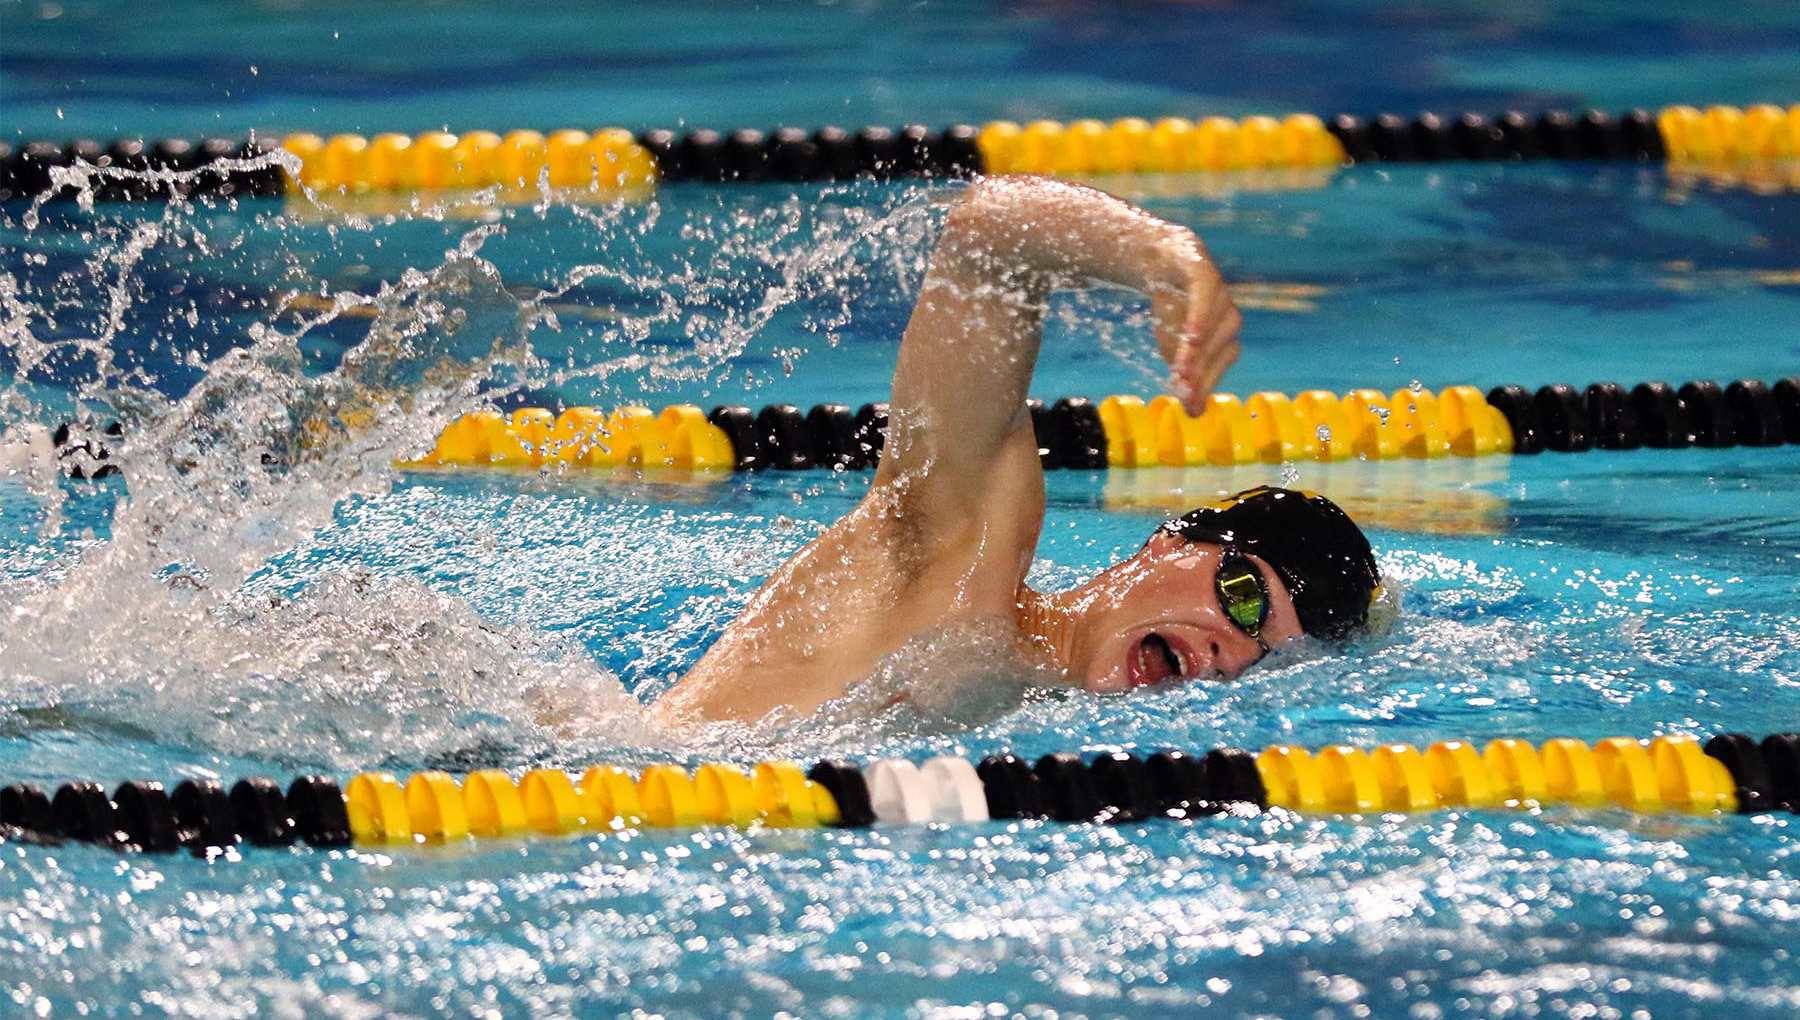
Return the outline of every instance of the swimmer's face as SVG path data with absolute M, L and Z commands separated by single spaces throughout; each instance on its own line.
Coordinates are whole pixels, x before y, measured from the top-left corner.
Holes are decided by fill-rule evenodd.
M 1109 693 L 1188 680 L 1232 680 L 1273 648 L 1303 633 L 1287 590 L 1271 565 L 1256 556 L 1244 556 L 1260 575 L 1268 596 L 1268 607 L 1259 629 L 1261 642 L 1235 623 L 1221 604 L 1216 585 L 1219 568 L 1229 560 L 1220 545 L 1190 541 L 1160 530 L 1138 554 L 1106 570 L 1072 595 L 1080 619 L 1070 656 L 1071 674 L 1090 691 Z

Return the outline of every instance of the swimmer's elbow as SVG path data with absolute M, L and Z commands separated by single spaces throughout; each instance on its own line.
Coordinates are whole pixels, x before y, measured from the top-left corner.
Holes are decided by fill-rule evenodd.
M 934 262 L 936 271 L 958 273 L 974 279 L 1023 281 L 1044 268 L 1038 235 L 1057 215 L 1057 200 L 1067 201 L 1069 185 L 1033 176 L 1015 175 L 980 179 L 968 187 L 949 212 Z
M 1031 208 L 1054 200 L 1059 193 L 1065 198 L 1073 186 L 1047 178 L 1028 175 L 1005 175 L 980 178 L 968 186 L 951 209 L 946 224 L 946 233 L 970 234 L 981 237 L 992 237 L 996 232 L 1030 219 Z
M 960 200 L 951 206 L 938 247 L 939 257 L 964 255 L 984 248 L 991 239 L 1001 219 L 1003 199 L 996 194 L 995 180 L 987 179 L 978 181 L 965 190 Z

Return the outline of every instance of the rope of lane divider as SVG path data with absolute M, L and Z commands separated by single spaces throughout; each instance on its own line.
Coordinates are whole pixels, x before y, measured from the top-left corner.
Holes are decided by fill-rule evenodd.
M 1214 116 L 1192 121 L 1174 116 L 1153 123 L 1140 118 L 1122 118 L 1109 123 L 1097 120 L 1078 120 L 1067 124 L 1046 119 L 1022 125 L 1007 121 L 994 121 L 981 128 L 978 139 L 984 173 L 1035 173 L 1069 177 L 1094 177 L 1156 173 L 1284 167 L 1335 166 L 1345 162 L 1348 154 L 1339 139 L 1316 115 L 1296 113 L 1279 118 L 1258 115 L 1238 120 Z
M 1758 381 L 1665 383 L 1568 385 L 1498 386 L 1485 393 L 1466 385 L 1429 389 L 1326 391 L 1213 395 L 1202 414 L 1191 417 L 1173 397 L 1109 396 L 1096 403 L 1081 397 L 1027 402 L 1044 469 L 1092 470 L 1317 461 L 1423 459 L 1599 450 L 1800 444 L 1800 376 L 1768 384 Z M 396 462 L 404 469 L 490 467 L 523 469 L 660 468 L 703 473 L 809 469 L 862 470 L 879 464 L 887 425 L 887 404 L 823 404 L 804 412 L 796 405 L 720 406 L 707 413 L 696 405 L 626 406 L 609 412 L 579 405 L 556 413 L 544 408 L 473 412 L 449 424 L 422 457 Z M 108 444 L 122 436 L 118 423 L 65 422 L 52 433 L 60 465 L 73 478 L 99 478 L 119 472 Z
M 503 135 L 481 130 L 454 134 L 435 130 L 415 136 L 386 132 L 367 139 L 351 133 L 324 138 L 310 133 L 290 134 L 281 145 L 301 160 L 301 172 L 288 183 L 316 190 L 359 192 L 400 192 L 466 190 L 498 186 L 534 190 L 542 177 L 554 189 L 612 192 L 654 186 L 659 176 L 657 160 L 630 132 L 620 128 L 606 128 L 593 132 L 569 129 L 544 133 L 519 129 Z
M 212 171 L 180 177 L 125 175 L 103 177 L 96 198 L 129 201 L 202 196 L 277 196 L 300 186 L 334 193 L 429 192 L 494 186 L 532 190 L 544 174 L 553 189 L 613 192 L 649 187 L 660 181 L 811 181 L 1024 172 L 1076 177 L 1337 166 L 1347 163 L 1564 159 L 1667 161 L 1674 167 L 1712 170 L 1800 161 L 1800 104 L 1757 106 L 1669 106 L 1657 112 L 1567 111 L 1396 115 L 1319 117 L 1306 113 L 1266 116 L 1011 122 L 933 128 L 925 125 L 801 128 L 630 132 L 624 128 L 446 132 L 318 135 L 299 131 L 280 138 L 33 141 L 16 147 L 0 141 L 0 201 L 36 196 L 52 187 L 52 169 L 76 165 L 160 172 Z M 299 157 L 301 170 L 291 177 L 279 166 L 246 164 L 278 146 Z
M 1724 105 L 1710 106 L 1703 111 L 1692 106 L 1678 105 L 1664 108 L 1657 117 L 1659 134 L 1669 159 L 1678 162 L 1742 161 L 1778 161 L 1800 159 L 1800 103 L 1784 108 L 1771 104 L 1759 104 L 1746 108 Z
M 386 848 L 418 844 L 463 845 L 473 840 L 569 836 L 643 828 L 881 826 L 1025 819 L 1119 823 L 1284 809 L 1304 814 L 1416 813 L 1447 809 L 1619 808 L 1640 813 L 1732 814 L 1800 811 L 1800 733 L 1778 733 L 1759 740 L 1729 732 L 1704 742 L 1683 734 L 1586 742 L 1558 737 L 1537 745 L 1515 738 L 1373 748 L 1272 746 L 1256 753 L 1220 748 L 1197 754 L 1164 749 L 1142 757 L 1126 752 L 1045 755 L 1032 764 L 1013 754 L 993 754 L 976 763 L 945 755 L 920 763 L 892 757 L 865 764 L 825 759 L 807 769 L 786 760 L 754 765 L 649 766 L 636 774 L 613 764 L 590 767 L 578 779 L 559 769 L 532 769 L 516 780 L 506 771 L 484 768 L 459 778 L 431 769 L 401 780 L 388 772 L 362 772 L 342 788 L 329 776 L 302 776 L 283 789 L 268 778 L 245 778 L 227 789 L 213 779 L 185 779 L 169 794 L 158 781 L 122 782 L 110 796 L 96 782 L 65 782 L 53 796 L 22 782 L 0 789 L 0 839 L 92 843 L 122 851 L 221 854 L 242 845 Z
M 1486 398 L 1506 419 L 1514 438 L 1514 453 L 1567 452 L 1653 448 L 1764 446 L 1800 443 L 1800 377 L 1788 377 L 1770 385 L 1757 380 L 1739 380 L 1723 386 L 1713 380 L 1693 380 L 1677 387 L 1663 382 L 1647 382 L 1628 388 L 1612 383 L 1595 383 L 1582 390 L 1563 384 L 1546 385 L 1533 392 L 1517 386 L 1494 387 Z
M 767 133 L 750 127 L 726 133 L 703 128 L 680 135 L 662 128 L 641 133 L 638 140 L 654 155 L 665 179 L 672 181 L 733 182 L 785 181 L 790 182 L 847 180 L 863 177 L 882 179 L 902 177 L 962 177 L 984 171 L 976 127 L 960 124 L 938 129 L 914 123 L 896 130 L 885 126 L 868 126 L 852 131 L 830 125 L 811 132 L 786 126 Z
M 44 194 L 52 200 L 73 200 L 76 191 L 66 188 L 53 191 L 53 170 L 82 166 L 97 169 L 117 168 L 137 173 L 102 176 L 93 192 L 93 199 L 104 202 L 166 200 L 173 197 L 227 199 L 283 196 L 288 188 L 281 166 L 263 161 L 275 144 L 264 138 L 239 139 L 208 137 L 198 139 L 166 138 L 151 140 L 128 138 L 105 143 L 85 138 L 65 142 L 33 141 L 17 146 L 0 141 L 0 202 L 31 199 Z
M 1335 116 L 1328 126 L 1353 162 L 1413 162 L 1531 160 L 1541 159 L 1654 160 L 1664 158 L 1667 151 L 1656 116 L 1635 108 L 1617 116 L 1593 108 L 1577 113 L 1554 109 L 1533 117 L 1516 110 L 1490 117 L 1472 111 L 1450 116 L 1425 111 L 1410 119 L 1386 112 L 1366 120 L 1348 115 Z
M 1631 388 L 1600 382 L 1581 390 L 1564 384 L 1495 387 L 1486 393 L 1464 384 L 1441 389 L 1355 390 L 1341 396 L 1329 391 L 1214 395 L 1201 415 L 1189 415 L 1173 397 L 1110 396 L 1097 403 L 1079 397 L 1027 402 L 1045 469 L 1093 469 L 1387 459 L 1684 447 L 1770 446 L 1800 442 L 1800 377 L 1769 384 L 1756 381 L 1639 384 Z M 608 412 L 576 406 L 556 414 L 541 408 L 468 414 L 446 428 L 429 453 L 402 466 L 663 467 L 701 471 L 864 469 L 879 463 L 888 415 L 886 404 L 847 405 L 826 403 L 804 412 L 796 405 L 720 406 L 707 413 L 693 405 L 675 405 L 658 412 L 640 405 Z

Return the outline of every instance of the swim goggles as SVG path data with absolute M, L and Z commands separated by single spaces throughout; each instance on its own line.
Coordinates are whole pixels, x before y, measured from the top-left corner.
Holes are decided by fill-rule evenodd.
M 1303 632 L 1329 642 L 1344 639 L 1366 623 L 1380 573 L 1366 537 L 1335 503 L 1318 494 L 1264 486 L 1252 489 L 1199 507 L 1162 525 L 1162 529 L 1191 541 L 1217 544 L 1229 554 L 1256 555 L 1281 578 Z
M 1256 641 L 1265 655 L 1271 650 L 1261 635 L 1269 611 L 1270 595 L 1262 573 L 1255 564 L 1246 557 L 1228 548 L 1224 552 L 1215 573 L 1214 584 L 1218 602 L 1235 627 Z

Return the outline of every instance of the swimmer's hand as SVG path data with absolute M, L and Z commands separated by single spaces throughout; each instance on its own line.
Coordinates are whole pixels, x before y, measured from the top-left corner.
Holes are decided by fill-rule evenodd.
M 1144 288 L 1151 297 L 1155 337 L 1162 355 L 1171 369 L 1170 388 L 1189 414 L 1202 413 L 1208 398 L 1240 351 L 1238 337 L 1242 320 L 1214 263 L 1199 239 L 1188 228 L 1171 226 L 1170 237 L 1159 246 L 1159 263 L 1151 272 Z

